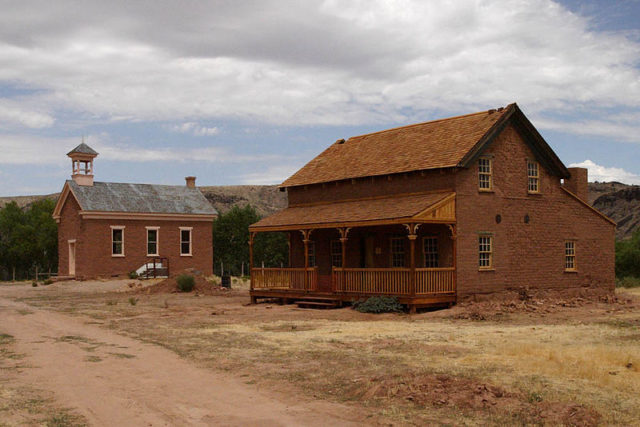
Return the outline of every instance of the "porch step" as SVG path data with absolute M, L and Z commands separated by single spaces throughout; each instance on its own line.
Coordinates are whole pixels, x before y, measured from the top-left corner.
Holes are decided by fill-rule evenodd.
M 328 309 L 337 308 L 341 306 L 340 301 L 323 299 L 319 298 L 305 298 L 305 300 L 301 300 L 296 303 L 299 308 L 307 308 L 324 309 Z

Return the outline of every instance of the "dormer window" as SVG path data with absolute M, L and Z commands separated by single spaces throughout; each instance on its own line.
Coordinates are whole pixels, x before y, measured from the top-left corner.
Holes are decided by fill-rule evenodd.
M 478 160 L 478 187 L 480 191 L 492 191 L 492 159 L 487 157 L 483 157 Z
M 528 193 L 539 193 L 539 165 L 537 161 L 528 160 L 527 163 L 528 187 Z

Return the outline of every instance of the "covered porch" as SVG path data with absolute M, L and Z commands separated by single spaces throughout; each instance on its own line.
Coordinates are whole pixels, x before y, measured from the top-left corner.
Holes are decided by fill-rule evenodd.
M 393 296 L 411 308 L 456 303 L 456 257 L 455 192 L 437 192 L 344 201 L 290 207 L 260 221 L 250 227 L 251 297 L 252 303 L 261 298 L 280 298 L 286 301 L 320 298 L 338 301 L 351 301 L 372 296 Z M 254 266 L 253 243 L 256 234 L 262 232 L 287 232 L 289 237 L 289 265 L 276 268 Z

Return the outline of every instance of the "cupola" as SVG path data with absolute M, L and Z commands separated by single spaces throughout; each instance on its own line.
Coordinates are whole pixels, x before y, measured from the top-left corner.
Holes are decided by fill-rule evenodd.
M 87 186 L 93 186 L 93 177 L 94 179 L 93 170 L 93 159 L 98 156 L 98 153 L 86 144 L 83 142 L 66 155 L 72 159 L 72 178 L 78 185 Z

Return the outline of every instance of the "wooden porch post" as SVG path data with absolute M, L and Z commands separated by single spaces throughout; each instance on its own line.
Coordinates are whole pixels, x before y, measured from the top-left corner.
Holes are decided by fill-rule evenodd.
M 408 237 L 410 244 L 410 294 L 411 298 L 414 298 L 416 294 L 416 275 L 415 268 L 416 270 L 415 259 L 415 244 L 417 237 L 417 231 L 420 225 L 421 224 L 404 224 L 408 231 Z M 413 305 L 409 303 L 409 308 L 411 313 L 415 313 L 417 308 Z
M 457 298 L 457 228 L 455 224 L 448 225 L 451 232 L 453 260 L 452 259 L 453 273 L 453 283 L 456 294 L 456 300 Z
M 253 282 L 253 248 L 254 238 L 256 233 L 254 232 L 250 232 L 249 235 L 249 254 L 250 260 L 249 260 L 250 282 L 250 292 L 251 290 L 252 292 L 254 283 Z M 251 299 L 251 303 L 255 303 L 256 301 L 254 297 L 252 295 Z
M 350 228 L 345 227 L 343 228 L 337 228 L 340 234 L 341 250 L 342 266 L 341 264 L 342 271 L 340 275 L 340 290 L 344 290 L 346 271 L 345 273 L 346 265 L 346 244 L 348 237 L 347 238 Z M 332 290 L 335 291 L 335 284 L 332 283 Z
M 304 290 L 308 292 L 308 285 L 309 279 L 308 281 L 309 258 L 309 248 L 310 236 L 311 230 L 300 230 L 303 236 L 304 252 L 304 260 L 305 264 L 304 271 Z

